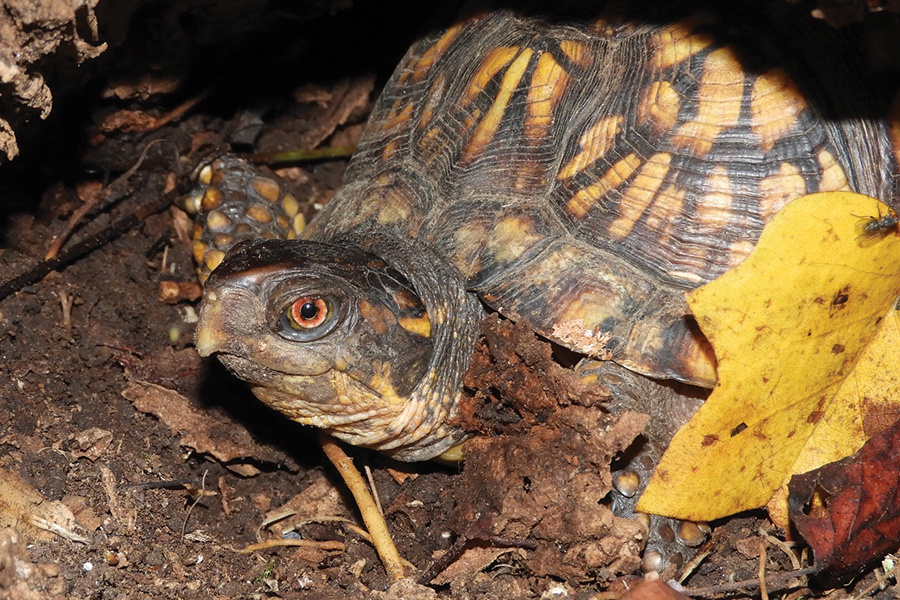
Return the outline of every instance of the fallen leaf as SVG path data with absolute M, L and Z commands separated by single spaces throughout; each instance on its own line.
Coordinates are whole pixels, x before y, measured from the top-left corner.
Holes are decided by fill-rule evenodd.
M 789 203 L 764 230 L 756 248 L 741 265 L 716 280 L 688 294 L 688 302 L 706 336 L 714 346 L 718 360 L 719 385 L 689 423 L 677 433 L 637 507 L 642 511 L 693 520 L 711 520 L 765 505 L 792 474 L 838 460 L 858 450 L 868 437 L 866 426 L 876 415 L 895 410 L 900 397 L 897 374 L 900 360 L 896 342 L 888 342 L 895 350 L 876 352 L 878 362 L 864 365 L 859 358 L 880 332 L 893 326 L 889 315 L 900 290 L 900 238 L 895 229 L 878 232 L 879 240 L 860 239 L 858 224 L 865 216 L 890 214 L 887 207 L 870 198 L 844 191 L 806 196 Z M 771 512 L 786 514 L 786 505 Z
M 336 488 L 332 481 L 321 474 L 316 477 L 314 481 L 301 492 L 279 507 L 266 513 L 259 528 L 270 528 L 280 537 L 310 522 L 349 521 L 351 512 L 344 500 L 344 490 Z
M 174 434 L 181 434 L 180 443 L 184 446 L 214 457 L 230 470 L 244 477 L 255 476 L 261 471 L 247 459 L 267 460 L 272 453 L 255 442 L 246 429 L 237 424 L 232 427 L 224 426 L 225 417 L 194 407 L 186 397 L 173 390 L 150 383 L 134 380 L 121 393 L 127 399 L 131 401 L 137 410 L 154 415 L 167 425 Z
M 833 404 L 846 407 L 844 412 L 828 411 L 819 422 L 792 468 L 791 473 L 803 473 L 853 454 L 868 439 L 889 427 L 900 417 L 900 372 L 897 367 L 900 354 L 900 313 L 895 305 L 877 327 L 876 335 L 866 346 L 854 367 L 854 371 L 845 380 L 835 396 Z M 788 486 L 786 480 L 767 505 L 772 520 L 780 527 L 786 527 L 788 520 Z
M 75 458 L 86 458 L 92 462 L 98 459 L 106 450 L 113 440 L 112 432 L 94 427 L 81 432 L 74 436 L 74 443 L 71 450 Z
M 39 537 L 47 531 L 71 541 L 87 544 L 89 540 L 75 531 L 76 521 L 72 512 L 64 503 L 56 501 L 48 501 L 28 483 L 16 474 L 0 469 L 0 528 L 20 528 L 21 532 L 32 537 Z
M 525 550 L 514 548 L 476 545 L 466 549 L 461 556 L 429 583 L 433 585 L 442 586 L 457 584 L 453 587 L 459 587 L 473 580 L 476 574 L 486 569 L 504 554 L 514 553 L 518 555 L 519 560 L 526 558 Z
M 798 531 L 814 551 L 817 568 L 835 580 L 859 574 L 864 566 L 882 558 L 888 553 L 896 550 L 900 534 L 900 467 L 896 458 L 900 455 L 900 421 L 896 421 L 892 426 L 873 437 L 853 456 L 792 478 L 789 485 L 790 516 Z M 804 507 L 811 503 L 816 504 L 814 497 L 824 502 L 824 506 L 815 506 L 808 514 Z

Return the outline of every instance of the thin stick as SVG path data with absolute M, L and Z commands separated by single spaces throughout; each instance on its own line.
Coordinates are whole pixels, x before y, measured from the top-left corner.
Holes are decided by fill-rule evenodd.
M 370 490 L 377 508 L 380 514 L 383 515 L 384 513 L 375 483 L 371 468 L 367 464 L 364 467 Z
M 236 551 L 242 554 L 249 554 L 253 552 L 276 547 L 308 547 L 331 551 L 345 551 L 345 546 L 342 542 L 329 540 L 323 541 L 318 541 L 310 540 L 285 538 L 287 539 L 273 539 L 248 545 Z
M 759 533 L 767 540 L 778 547 L 787 555 L 791 562 L 794 569 L 798 570 L 801 569 L 801 564 L 799 559 L 793 551 L 790 543 L 782 540 L 768 533 L 764 528 L 760 528 Z
M 0 301 L 25 287 L 34 284 L 51 272 L 89 253 L 137 226 L 147 217 L 164 209 L 171 205 L 175 196 L 174 193 L 164 195 L 158 199 L 138 209 L 130 215 L 82 241 L 72 245 L 55 257 L 38 263 L 20 275 L 0 284 Z
M 757 588 L 761 585 L 759 579 L 752 579 L 733 583 L 695 588 L 685 587 L 683 593 L 692 597 L 696 596 L 707 597 L 729 592 Z M 793 579 L 813 574 L 818 571 L 818 567 L 810 567 L 802 570 L 776 574 L 778 575 L 769 576 L 767 582 L 768 586 L 774 589 L 778 589 L 782 586 L 786 586 Z
M 261 153 L 246 155 L 247 159 L 257 164 L 264 164 L 269 165 L 292 162 L 304 162 L 320 160 L 350 158 L 356 147 L 348 146 L 340 146 L 338 147 L 326 147 L 309 150 L 303 150 L 287 151 L 272 153 Z
M 350 458 L 339 445 L 337 441 L 325 432 L 320 432 L 319 437 L 323 450 L 328 458 L 336 468 L 353 496 L 359 509 L 364 522 L 371 536 L 376 550 L 392 580 L 396 582 L 405 576 L 400 556 L 391 537 L 386 523 L 367 488 L 364 480 Z
M 156 130 L 172 121 L 180 118 L 204 99 L 205 99 L 209 92 L 207 91 L 199 94 L 189 99 L 165 115 L 155 120 L 154 121 L 150 130 Z
M 56 258 L 62 246 L 88 212 L 110 198 L 122 183 L 127 181 L 142 165 L 151 147 L 159 143 L 172 143 L 167 140 L 157 139 L 146 144 L 134 165 L 133 165 L 92 199 L 86 202 L 72 214 L 62 232 L 53 239 L 44 258 L 45 261 Z
M 769 600 L 769 599 L 765 576 L 767 555 L 766 549 L 767 545 L 767 541 L 761 538 L 759 541 L 759 547 L 760 551 L 758 575 L 760 583 L 760 588 L 761 600 Z

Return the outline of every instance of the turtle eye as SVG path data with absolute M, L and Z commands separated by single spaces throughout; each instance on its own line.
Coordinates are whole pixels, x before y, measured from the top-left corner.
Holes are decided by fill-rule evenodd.
M 323 337 L 332 331 L 337 323 L 337 304 L 332 298 L 316 296 L 303 296 L 295 300 L 284 309 L 279 320 L 279 334 L 287 339 L 299 341 L 311 341 Z

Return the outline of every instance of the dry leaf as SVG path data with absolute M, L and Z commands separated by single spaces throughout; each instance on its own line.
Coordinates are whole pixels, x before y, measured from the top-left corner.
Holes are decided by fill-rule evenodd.
M 900 360 L 896 342 L 888 341 L 887 349 L 874 350 L 874 363 L 860 362 L 865 352 L 894 319 L 887 319 L 900 290 L 900 239 L 894 227 L 861 235 L 859 225 L 891 213 L 887 207 L 870 198 L 844 191 L 806 196 L 788 204 L 765 229 L 755 250 L 740 266 L 688 295 L 688 301 L 701 327 L 714 346 L 718 360 L 719 385 L 691 421 L 675 437 L 638 505 L 638 510 L 692 520 L 710 520 L 765 505 L 792 474 L 846 457 L 860 448 L 870 434 L 866 426 L 900 402 L 897 374 Z M 775 517 L 786 514 L 785 503 L 773 509 Z
M 266 460 L 268 452 L 254 441 L 246 429 L 237 424 L 232 427 L 222 427 L 225 417 L 193 407 L 187 398 L 173 390 L 142 381 L 132 381 L 122 392 L 123 396 L 131 401 L 137 410 L 154 415 L 162 421 L 176 434 L 181 434 L 180 444 L 214 457 L 230 470 L 244 477 L 255 476 L 261 471 L 246 459 Z
M 900 471 L 897 460 L 900 453 L 900 420 L 887 429 L 872 437 L 856 455 L 805 474 L 793 477 L 790 482 L 790 497 L 791 519 L 800 533 L 814 551 L 817 567 L 834 583 L 858 576 L 866 565 L 872 564 L 897 548 L 897 541 L 900 537 Z M 810 502 L 814 507 L 807 512 L 806 507 Z M 817 505 L 817 498 L 824 506 Z
M 24 533 L 34 536 L 44 532 L 49 532 L 74 542 L 89 543 L 86 538 L 75 532 L 76 521 L 70 509 L 61 502 L 45 500 L 42 495 L 29 484 L 16 474 L 0 469 L 0 528 L 19 528 Z

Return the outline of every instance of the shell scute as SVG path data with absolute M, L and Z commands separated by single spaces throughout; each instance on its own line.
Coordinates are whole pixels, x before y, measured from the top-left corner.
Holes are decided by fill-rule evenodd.
M 715 373 L 711 354 L 687 315 L 682 294 L 730 270 L 750 252 L 767 221 L 791 199 L 816 191 L 848 189 L 887 199 L 894 198 L 897 166 L 893 144 L 900 136 L 874 110 L 852 51 L 830 40 L 837 35 L 786 14 L 769 18 L 762 9 L 690 12 L 666 5 L 672 16 L 602 13 L 583 23 L 500 11 L 484 12 L 425 38 L 410 50 L 376 105 L 370 125 L 347 172 L 348 185 L 305 234 L 315 240 L 369 228 L 417 238 L 450 259 L 473 289 L 493 308 L 578 351 L 614 359 L 640 372 L 708 385 Z M 389 172 L 390 186 L 378 182 Z

